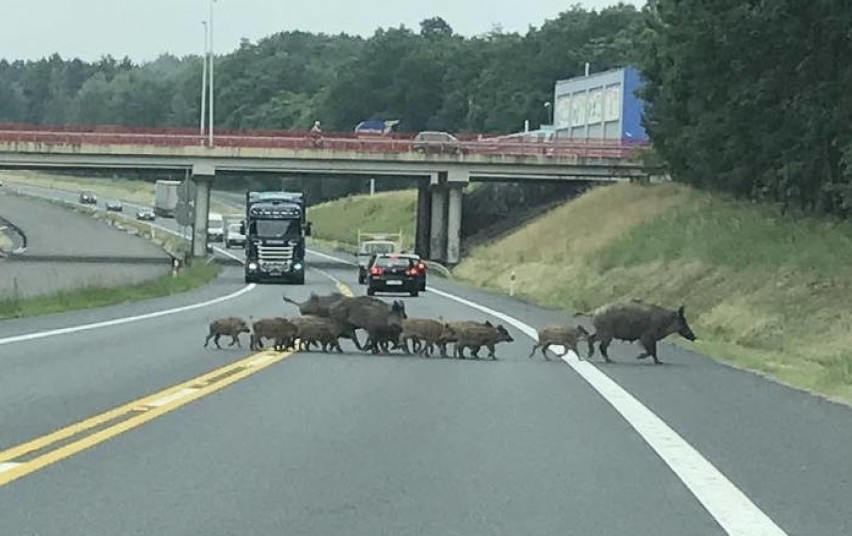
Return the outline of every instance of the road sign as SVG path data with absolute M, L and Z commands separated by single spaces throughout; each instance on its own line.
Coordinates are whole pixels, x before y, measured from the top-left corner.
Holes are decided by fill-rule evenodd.
M 191 205 L 182 201 L 179 201 L 176 206 L 175 211 L 175 219 L 178 224 L 184 226 L 189 226 L 193 224 L 194 216 L 194 207 Z
M 195 200 L 196 190 L 196 186 L 195 182 L 190 179 L 186 179 L 178 186 L 177 191 L 179 202 L 190 203 Z

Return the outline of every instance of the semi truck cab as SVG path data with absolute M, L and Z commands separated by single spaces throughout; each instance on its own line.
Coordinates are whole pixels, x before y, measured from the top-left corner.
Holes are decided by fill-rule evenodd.
M 246 192 L 246 218 L 241 230 L 246 237 L 245 246 L 246 253 L 245 276 L 246 283 L 283 282 L 287 283 L 304 284 L 305 278 L 305 238 L 310 235 L 310 225 L 306 220 L 306 213 L 303 193 L 285 192 Z

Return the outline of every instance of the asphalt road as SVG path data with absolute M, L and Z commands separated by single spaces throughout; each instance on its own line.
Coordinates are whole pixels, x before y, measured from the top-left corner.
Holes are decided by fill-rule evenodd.
M 169 272 L 168 255 L 144 238 L 128 236 L 125 232 L 108 226 L 89 217 L 51 204 L 16 196 L 0 191 L 0 215 L 18 226 L 27 235 L 27 249 L 18 261 L 12 256 L 0 261 L 0 297 L 29 297 L 89 286 L 106 287 L 137 283 L 156 278 Z M 74 260 L 88 257 L 116 257 L 116 262 L 96 263 L 80 262 Z M 45 262 L 30 259 L 46 257 L 53 259 Z M 167 263 L 153 264 L 148 261 L 158 259 Z M 141 259 L 141 262 L 125 262 L 129 259 Z
M 515 343 L 498 346 L 498 362 L 363 355 L 347 345 L 345 355 L 302 354 L 286 359 L 242 381 L 0 488 L 0 534 L 173 534 L 182 535 L 271 534 L 453 534 L 712 535 L 725 533 L 675 474 L 612 407 L 563 362 L 526 358 L 532 341 L 512 326 Z M 596 364 L 705 456 L 789 535 L 847 535 L 852 533 L 852 514 L 847 505 L 852 489 L 852 468 L 846 452 L 852 439 L 852 411 L 665 344 L 660 353 L 668 363 L 659 367 L 632 359 L 637 349 L 623 344 L 611 348 L 617 365 Z M 294 314 L 295 308 L 280 301 L 282 291 L 298 298 L 335 288 L 327 278 L 312 270 L 305 287 L 259 286 L 227 302 L 187 312 L 113 327 L 0 346 L 4 373 L 0 378 L 0 450 L 246 356 L 246 351 L 201 349 L 207 320 L 216 316 Z M 534 326 L 566 320 L 565 315 L 444 281 L 429 281 L 434 287 L 508 314 Z M 242 288 L 240 269 L 230 269 L 214 285 L 186 296 L 86 313 L 89 322 L 189 303 Z M 403 298 L 410 316 L 481 319 L 487 315 L 430 291 L 417 298 Z M 0 337 L 80 323 L 71 314 L 0 324 Z M 361 293 L 352 267 L 326 270 Z

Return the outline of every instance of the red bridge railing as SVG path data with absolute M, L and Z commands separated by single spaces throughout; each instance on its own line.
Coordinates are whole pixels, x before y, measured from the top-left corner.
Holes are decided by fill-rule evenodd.
M 77 125 L 57 126 L 41 126 L 0 123 L 0 143 L 30 143 L 79 146 L 84 145 L 106 146 L 123 145 L 137 145 L 167 147 L 207 146 L 207 136 L 199 135 L 198 130 L 178 128 L 151 129 L 103 125 L 81 126 Z M 395 154 L 416 152 L 418 147 L 413 134 L 397 134 L 390 136 L 362 135 L 352 132 L 328 132 L 318 137 L 309 132 L 289 131 L 240 131 L 220 130 L 214 134 L 214 146 L 219 147 L 306 150 L 318 150 L 370 154 Z M 514 138 L 484 137 L 473 134 L 459 135 L 458 144 L 431 144 L 429 149 L 457 150 L 464 154 L 479 154 L 511 157 L 533 155 L 552 157 L 576 157 L 610 159 L 629 159 L 646 143 L 624 140 L 575 139 L 545 140 Z

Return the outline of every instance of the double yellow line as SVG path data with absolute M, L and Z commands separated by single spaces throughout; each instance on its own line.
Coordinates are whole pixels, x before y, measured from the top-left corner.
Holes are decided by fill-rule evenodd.
M 198 399 L 208 395 L 292 356 L 293 352 L 278 353 L 273 351 L 265 351 L 247 357 L 223 367 L 89 418 L 43 436 L 0 452 L 0 487 L 15 480 L 130 430 Z

